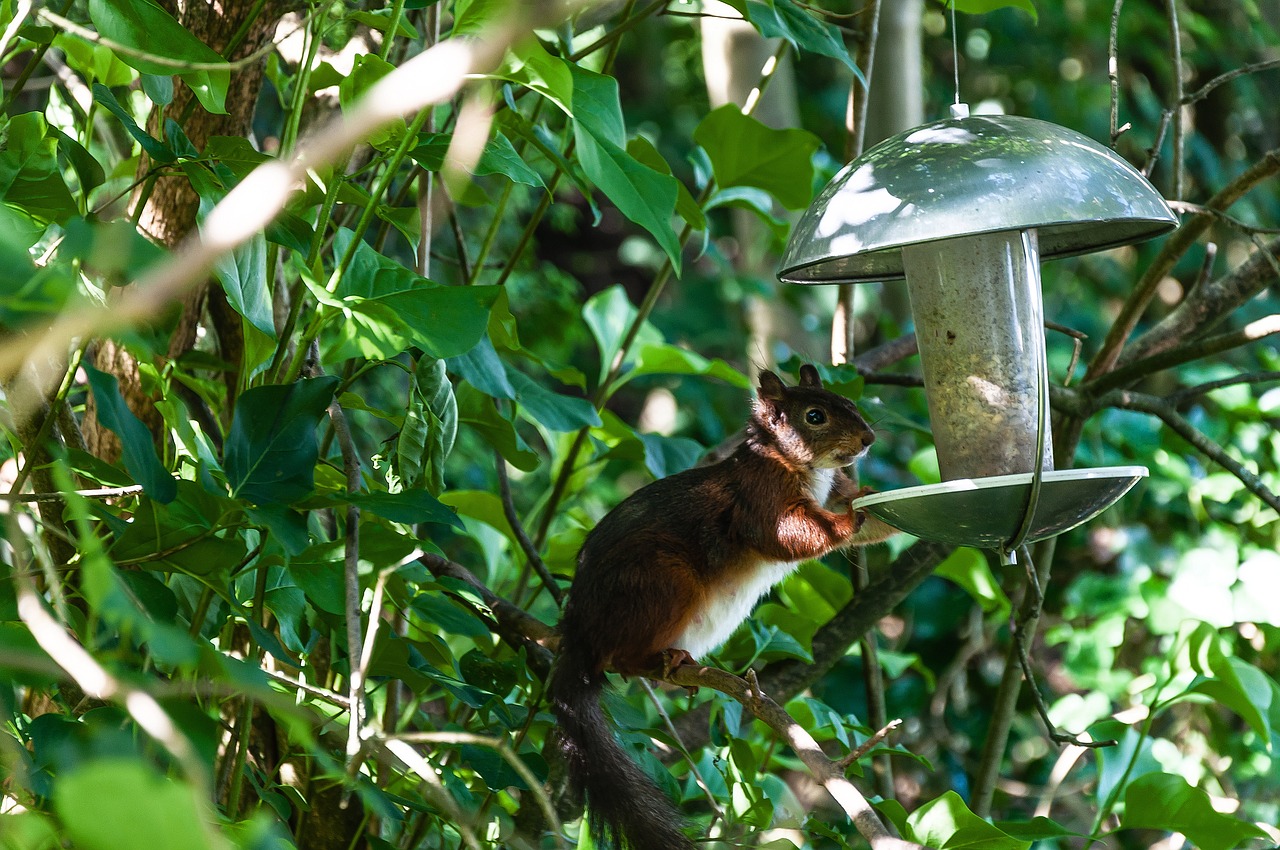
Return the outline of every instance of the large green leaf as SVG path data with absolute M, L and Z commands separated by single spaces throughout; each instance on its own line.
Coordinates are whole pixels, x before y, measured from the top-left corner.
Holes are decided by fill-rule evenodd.
M 57 780 L 53 800 L 53 807 L 63 825 L 67 837 L 81 850 L 154 850 L 180 847 L 189 850 L 220 850 L 231 847 L 213 825 L 210 812 L 206 815 L 207 806 L 192 788 L 180 780 L 159 774 L 139 759 L 112 758 L 88 762 Z
M 114 376 L 100 371 L 86 363 L 84 367 L 97 405 L 96 412 L 99 421 L 119 437 L 122 448 L 122 462 L 130 474 L 153 499 L 163 503 L 172 501 L 178 493 L 175 480 L 159 459 L 149 430 L 128 407 L 120 393 L 117 380 Z
M 1204 791 L 1190 785 L 1180 776 L 1163 773 L 1150 773 L 1135 780 L 1126 788 L 1124 812 L 1120 828 L 1143 828 L 1182 833 L 1191 844 L 1203 850 L 1229 850 L 1248 838 L 1263 837 L 1267 834 L 1256 826 L 1215 810 L 1209 797 Z
M 397 493 L 378 492 L 374 493 L 343 493 L 340 498 L 385 519 L 408 524 L 430 523 L 463 527 L 456 513 L 425 490 L 408 490 Z
M 164 143 L 149 134 L 138 125 L 132 116 L 118 101 L 110 89 L 101 84 L 95 83 L 92 88 L 95 101 L 102 105 L 120 121 L 127 131 L 141 146 L 150 157 L 158 162 L 165 163 L 175 162 L 177 155 Z
M 179 62 L 210 65 L 227 65 L 222 57 L 185 29 L 165 10 L 148 0 L 89 0 L 89 16 L 99 33 L 108 39 L 132 49 L 118 54 L 122 61 L 141 72 L 157 75 L 178 75 L 187 83 L 203 107 L 211 113 L 226 114 L 225 102 L 230 78 L 229 68 L 188 70 L 148 58 L 152 56 Z
M 625 150 L 625 132 L 615 79 L 573 66 L 574 98 L 574 135 L 580 163 L 588 179 L 602 191 L 626 217 L 649 232 L 666 253 L 677 275 L 681 269 L 681 248 L 672 224 L 678 193 L 678 180 L 642 163 Z
M 499 412 L 493 403 L 492 398 L 467 384 L 460 384 L 457 391 L 457 399 L 459 407 L 459 422 L 475 431 L 508 462 L 521 471 L 530 472 L 537 468 L 540 462 L 540 456 L 530 448 L 516 429 L 511 419 Z
M 290 503 L 308 495 L 314 487 L 314 469 L 318 456 L 316 427 L 332 398 L 339 381 L 334 377 L 322 377 L 285 385 L 267 385 L 246 390 L 238 400 L 224 451 L 224 467 L 233 495 L 255 503 Z
M 813 171 L 812 156 L 821 143 L 815 135 L 800 129 L 774 129 L 743 113 L 736 105 L 728 104 L 709 113 L 695 130 L 694 138 L 706 151 L 711 161 L 717 183 L 722 189 L 743 186 L 759 188 L 769 192 L 786 208 L 795 209 L 807 206 L 812 198 Z
M 26 112 L 9 118 L 3 128 L 3 141 L 0 145 L 0 197 L 6 204 L 42 224 L 64 221 L 80 212 L 61 175 L 58 159 L 59 133 L 50 131 L 43 115 L 37 112 Z
M 177 571 L 200 576 L 224 575 L 243 558 L 247 550 L 242 540 L 234 535 L 219 537 L 214 533 L 226 523 L 236 506 L 224 497 L 210 494 L 193 481 L 177 481 L 177 496 L 166 505 L 151 499 L 142 499 L 125 531 L 111 545 L 110 554 L 117 562 L 146 565 L 150 569 Z
M 837 59 L 847 66 L 859 80 L 865 81 L 863 74 L 857 67 L 845 45 L 838 29 L 828 22 L 820 20 L 803 9 L 793 0 L 773 0 L 769 3 L 748 0 L 745 4 L 749 19 L 765 37 L 782 37 L 798 50 L 815 53 Z
M 957 11 L 970 14 L 983 14 L 1003 8 L 1010 7 L 1020 9 L 1028 13 L 1033 19 L 1038 20 L 1038 13 L 1032 0 L 949 0 L 949 4 L 953 2 Z
M 937 850 L 1026 850 L 1031 842 L 1012 837 L 970 811 L 956 792 L 949 791 L 920 807 L 907 818 L 913 840 Z
M 215 262 L 214 271 L 232 307 L 256 328 L 273 339 L 276 334 L 273 315 L 272 297 L 267 285 L 266 266 L 267 256 L 265 235 L 258 233 L 232 252 L 220 255 Z

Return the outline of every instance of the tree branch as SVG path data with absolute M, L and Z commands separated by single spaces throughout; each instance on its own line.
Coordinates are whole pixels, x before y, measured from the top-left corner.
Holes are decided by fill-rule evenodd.
M 1214 218 L 1206 214 L 1196 216 L 1185 222 L 1167 239 L 1156 257 L 1141 278 L 1112 325 L 1099 351 L 1094 357 L 1086 374 L 1086 380 L 1093 379 L 1112 370 L 1119 360 L 1122 349 L 1154 295 L 1161 281 L 1166 277 L 1177 261 L 1208 228 Z M 1204 205 L 1210 209 L 1225 210 L 1254 186 L 1280 172 L 1280 149 L 1273 149 L 1265 154 L 1260 160 L 1217 193 Z
M 1084 389 L 1097 395 L 1125 386 L 1154 373 L 1242 346 L 1280 332 L 1280 314 L 1275 314 L 1250 322 L 1242 329 L 1190 342 L 1185 345 L 1139 360 L 1127 363 L 1087 384 Z
M 1275 239 L 1233 270 L 1216 281 L 1194 288 L 1181 303 L 1158 323 L 1146 331 L 1127 347 L 1116 362 L 1122 365 L 1137 359 L 1165 351 L 1177 345 L 1192 334 L 1212 328 L 1263 289 L 1280 278 L 1273 267 L 1280 254 L 1280 239 Z
M 873 850 L 921 850 L 922 846 L 896 837 L 889 831 L 866 799 L 845 776 L 841 763 L 828 757 L 814 738 L 774 700 L 765 695 L 753 671 L 744 679 L 720 669 L 689 664 L 674 668 L 663 680 L 685 687 L 708 687 L 732 697 L 768 726 L 793 749 L 815 778 L 832 796 L 850 818 L 860 834 L 869 842 Z
M 1273 509 L 1280 513 L 1280 498 L 1266 486 L 1258 476 L 1226 452 L 1221 446 L 1195 427 L 1166 400 L 1158 397 L 1126 390 L 1118 390 L 1099 399 L 1099 405 L 1138 411 L 1154 415 L 1195 448 L 1232 474 L 1252 493 Z

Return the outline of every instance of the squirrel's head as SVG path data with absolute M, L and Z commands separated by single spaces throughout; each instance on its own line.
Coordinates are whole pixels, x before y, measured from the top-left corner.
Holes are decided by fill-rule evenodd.
M 874 433 L 849 400 L 823 387 L 819 374 L 813 365 L 801 365 L 799 385 L 790 388 L 775 374 L 769 371 L 761 371 L 753 420 L 770 435 L 774 444 L 793 462 L 819 469 L 845 467 L 864 454 L 875 439 Z

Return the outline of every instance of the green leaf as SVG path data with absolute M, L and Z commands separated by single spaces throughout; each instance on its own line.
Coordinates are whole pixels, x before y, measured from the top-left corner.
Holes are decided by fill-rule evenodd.
M 1028 13 L 1034 20 L 1038 21 L 1038 13 L 1032 0 L 950 0 L 954 5 L 957 11 L 968 14 L 983 14 L 1003 8 L 1010 7 L 1020 9 Z
M 638 310 L 631 303 L 624 288 L 619 284 L 610 287 L 592 296 L 582 308 L 582 315 L 596 342 L 600 356 L 600 372 L 598 383 L 602 383 L 617 357 L 627 330 L 638 314 Z
M 1203 850 L 1229 850 L 1245 839 L 1267 835 L 1261 829 L 1227 814 L 1216 812 L 1206 792 L 1190 785 L 1180 776 L 1163 773 L 1151 773 L 1136 779 L 1126 788 L 1124 813 L 1121 822 L 1121 829 L 1142 828 L 1182 833 L 1191 844 Z
M 272 339 L 276 337 L 271 294 L 267 286 L 266 263 L 267 256 L 265 235 L 258 233 L 230 253 L 222 253 L 215 262 L 214 271 L 232 307 L 256 328 Z
M 545 388 L 531 378 L 513 369 L 508 371 L 508 377 L 516 391 L 516 400 L 527 417 L 549 429 L 561 432 L 575 431 L 581 428 L 598 426 L 602 423 L 595 409 L 586 399 L 562 395 Z
M 448 378 L 444 360 L 421 358 L 415 370 L 411 401 L 396 446 L 396 455 L 402 486 L 415 488 L 426 475 L 425 485 L 434 494 L 439 494 L 444 488 L 443 474 L 445 462 L 453 447 L 458 425 L 458 411 L 452 385 Z
M 719 358 L 709 360 L 696 353 L 674 345 L 664 343 L 643 345 L 640 349 L 638 359 L 631 376 L 658 374 L 707 376 L 719 379 L 732 386 L 747 390 L 751 389 L 751 381 L 747 376 Z
M 456 513 L 425 490 L 406 490 L 398 493 L 376 492 L 339 494 L 338 499 L 358 505 L 362 509 L 388 520 L 409 524 L 430 523 L 463 527 Z
M 627 153 L 643 164 L 663 174 L 671 175 L 672 171 L 669 164 L 649 139 L 644 136 L 637 135 L 628 141 L 626 145 Z M 678 191 L 676 210 L 680 215 L 694 230 L 702 231 L 707 229 L 707 220 L 704 212 L 683 182 L 677 181 Z
M 162 503 L 171 502 L 177 496 L 177 484 L 156 453 L 151 433 L 129 408 L 120 394 L 117 380 L 114 376 L 100 371 L 86 363 L 84 367 L 97 405 L 96 412 L 99 421 L 119 437 L 122 447 L 122 461 L 126 469 L 151 497 Z
M 548 98 L 567 114 L 574 115 L 575 84 L 572 70 L 577 67 L 551 54 L 535 39 L 528 39 L 517 45 L 509 52 L 505 65 L 493 73 L 495 77 L 520 84 Z M 453 33 L 458 34 L 456 21 Z M 460 14 L 457 21 L 462 21 Z
M 815 53 L 837 59 L 847 66 L 865 86 L 865 77 L 852 58 L 842 39 L 839 30 L 829 23 L 818 19 L 800 7 L 792 0 L 772 0 L 771 4 L 747 0 L 746 7 L 749 19 L 764 37 L 782 37 L 798 50 Z
M 1261 670 L 1241 659 L 1223 655 L 1219 646 L 1215 643 L 1212 651 L 1214 655 L 1210 664 L 1212 678 L 1202 679 L 1192 686 L 1191 692 L 1208 695 L 1240 716 L 1258 736 L 1269 751 L 1273 731 L 1269 719 L 1276 694 L 1276 686 Z
M 987 613 L 998 612 L 1007 613 L 1010 608 L 1010 602 L 991 571 L 985 555 L 978 550 L 966 547 L 961 547 L 954 550 L 935 571 L 937 576 L 950 580 L 962 588 L 976 601 L 982 606 L 983 611 Z
M 110 548 L 110 554 L 118 562 L 141 563 L 152 569 L 182 572 L 198 576 L 223 575 L 243 558 L 247 550 L 242 540 L 234 535 L 223 538 L 214 535 L 235 507 L 225 498 L 208 493 L 193 481 L 177 481 L 177 496 L 166 505 L 149 498 L 141 500 L 128 526 Z
M 540 175 L 530 167 L 515 149 L 510 140 L 500 132 L 496 132 L 485 147 L 474 169 L 475 174 L 481 176 L 495 174 L 502 174 L 514 183 L 519 183 L 537 188 L 545 188 L 545 184 Z
M 519 434 L 511 420 L 496 409 L 491 398 L 467 384 L 461 384 L 457 391 L 460 423 L 474 430 L 508 462 L 521 471 L 530 472 L 540 465 L 540 456 L 531 449 Z
M 255 387 L 245 391 L 238 400 L 224 451 L 224 466 L 233 495 L 255 503 L 290 503 L 308 495 L 314 487 L 314 469 L 319 455 L 315 428 L 333 397 L 338 381 L 336 376 L 302 380 L 293 384 Z
M 147 0 L 89 0 L 89 16 L 99 33 L 108 39 L 137 51 L 117 54 L 122 61 L 141 72 L 161 76 L 175 73 L 187 83 L 203 107 L 210 113 L 226 114 L 225 102 L 230 78 L 230 67 L 211 70 L 184 70 L 180 67 L 146 58 L 152 56 L 179 62 L 227 65 L 222 57 L 185 29 L 169 14 L 159 6 Z
M 52 803 L 69 839 L 81 850 L 144 850 L 148 848 L 187 848 L 191 850 L 220 850 L 231 847 L 221 836 L 206 814 L 207 808 L 192 788 L 180 780 L 157 773 L 140 760 L 113 758 L 88 762 L 57 780 Z
M 671 437 L 650 433 L 642 433 L 636 435 L 644 449 L 646 467 L 655 478 L 663 478 L 691 467 L 705 454 L 705 449 L 700 443 L 688 438 Z
M 625 132 L 615 79 L 573 66 L 574 98 L 574 133 L 580 163 L 587 178 L 605 194 L 626 217 L 649 232 L 666 253 L 677 275 L 681 269 L 681 247 L 671 224 L 678 194 L 678 180 L 640 162 L 625 151 Z
M 132 116 L 118 101 L 110 90 L 105 86 L 95 83 L 92 88 L 95 100 L 113 114 L 122 123 L 126 130 L 141 146 L 150 157 L 160 163 L 171 163 L 176 161 L 177 155 L 163 143 L 143 130 L 136 122 Z
M 498 354 L 490 338 L 485 335 L 473 349 L 465 354 L 449 359 L 448 364 L 450 370 L 455 372 L 474 387 L 495 398 L 509 400 L 515 399 L 515 391 L 507 377 L 506 368 Z
M 27 112 L 13 116 L 3 123 L 3 135 L 0 139 L 0 197 L 7 204 L 39 223 L 62 222 L 77 214 L 79 210 L 62 177 L 58 161 L 59 133 L 50 129 L 43 115 L 37 112 Z
M 695 130 L 694 138 L 706 151 L 711 161 L 718 186 L 723 189 L 741 186 L 755 187 L 769 192 L 785 207 L 795 210 L 807 206 L 812 198 L 813 171 L 812 156 L 821 143 L 815 135 L 800 129 L 774 129 L 743 113 L 737 106 L 730 104 L 718 108 L 707 115 Z
M 1011 836 L 971 812 L 956 792 L 950 791 L 920 807 L 906 818 L 911 832 L 911 839 L 937 850 L 959 850 L 966 847 L 975 850 L 1026 850 L 1031 846 L 1029 842 Z

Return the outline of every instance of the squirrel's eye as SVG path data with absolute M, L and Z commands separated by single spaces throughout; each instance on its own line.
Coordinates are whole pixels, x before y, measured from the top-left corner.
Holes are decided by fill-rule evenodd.
M 811 425 L 822 425 L 827 421 L 827 417 L 824 411 L 818 408 L 810 408 L 805 414 L 806 421 Z

